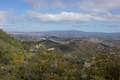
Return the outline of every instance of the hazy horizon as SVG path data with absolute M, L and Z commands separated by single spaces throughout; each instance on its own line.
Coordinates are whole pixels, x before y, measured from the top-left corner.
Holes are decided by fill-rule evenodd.
M 40 31 L 35 31 L 37 30 L 33 31 L 9 31 L 2 29 L 4 31 L 8 33 L 33 33 L 46 32 L 58 32 L 67 31 L 65 32 L 69 31 L 73 32 L 71 31 L 75 32 L 73 31 L 79 32 L 92 33 L 120 33 L 120 32 L 106 32 L 98 31 L 100 32 L 96 31 L 97 32 L 93 31 L 88 31 L 76 30 L 52 30 Z

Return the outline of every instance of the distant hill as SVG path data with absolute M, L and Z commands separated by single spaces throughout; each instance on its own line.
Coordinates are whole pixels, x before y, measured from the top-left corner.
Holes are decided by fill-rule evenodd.
M 16 37 L 17 39 L 24 40 L 37 40 L 38 41 L 42 39 L 50 38 L 53 37 L 51 38 L 55 37 L 53 38 L 65 39 L 70 38 L 68 39 L 73 38 L 92 38 L 90 37 L 95 38 L 99 38 L 110 40 L 108 39 L 116 40 L 120 40 L 120 33 L 107 33 L 93 32 L 88 32 L 78 31 L 73 30 L 69 31 L 53 31 L 39 32 L 12 32 L 10 33 L 11 35 Z
M 48 40 L 40 42 L 42 44 L 46 46 L 47 47 L 51 48 L 55 48 L 57 51 L 58 52 L 65 53 L 63 54 L 68 53 L 79 53 L 85 55 L 94 55 L 94 53 L 105 52 L 112 52 L 119 53 L 116 51 L 120 50 L 118 49 L 114 46 L 109 43 L 103 42 L 97 42 L 99 41 L 95 42 L 88 40 L 80 39 L 82 40 L 73 40 L 64 42 L 64 45 L 63 43 L 59 43 L 52 41 Z M 52 46 L 49 46 L 50 45 Z
M 71 39 L 63 41 L 57 41 L 49 39 L 45 40 L 37 41 L 29 41 L 31 42 L 26 41 L 25 44 L 26 42 L 29 48 L 27 49 L 34 49 L 33 53 L 34 52 L 38 52 L 37 51 L 39 52 L 40 49 L 41 51 L 40 47 L 41 45 L 45 47 L 45 49 L 48 49 L 48 51 L 52 49 L 55 53 L 62 54 L 70 54 L 77 55 L 81 55 L 81 57 L 90 57 L 96 55 L 98 53 L 108 53 L 115 54 L 119 54 L 120 50 L 120 48 L 119 48 L 110 42 L 102 40 L 96 39 L 91 38 L 93 39 L 86 39 L 82 38 L 84 39 Z M 37 49 L 36 47 L 37 45 Z

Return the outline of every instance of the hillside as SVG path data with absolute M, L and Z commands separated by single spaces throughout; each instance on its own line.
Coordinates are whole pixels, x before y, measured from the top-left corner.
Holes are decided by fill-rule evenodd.
M 0 31 L 0 56 L 9 56 L 9 57 L 13 54 L 19 53 L 23 53 L 23 47 L 20 41 L 17 40 L 12 37 L 5 32 L 1 30 Z
M 54 52 L 58 54 L 71 54 L 75 55 L 78 54 L 82 57 L 89 57 L 93 56 L 98 53 L 108 53 L 115 54 L 119 54 L 120 50 L 120 48 L 116 45 L 114 45 L 114 42 L 112 43 L 108 41 L 101 40 L 92 38 L 93 39 L 86 38 L 88 39 L 84 39 L 84 38 L 82 39 L 74 39 L 70 40 L 72 39 L 69 40 L 59 41 L 48 39 L 47 40 L 35 41 L 24 42 L 24 43 L 29 46 L 27 46 L 27 50 L 33 50 L 31 51 L 36 52 L 38 51 L 39 53 L 39 48 L 40 50 L 41 46 L 43 46 L 47 49 L 50 50 L 48 49 L 53 49 Z
M 0 80 L 120 80 L 120 49 L 118 46 L 111 44 L 111 42 L 115 42 L 115 44 L 119 43 L 119 41 L 108 41 L 95 38 L 91 38 L 73 39 L 75 38 L 69 39 L 63 39 L 55 37 L 48 37 L 39 41 L 34 41 L 36 40 L 30 41 L 22 41 L 22 42 L 15 39 L 3 31 L 1 29 L 0 34 Z
M 27 66 L 30 68 L 26 67 L 28 74 L 32 76 L 31 79 L 50 80 L 48 79 L 57 80 L 119 80 L 120 78 L 120 73 L 119 75 L 120 69 L 120 48 L 115 45 L 112 44 L 108 41 L 101 40 L 92 38 L 92 39 L 87 38 L 83 39 L 71 39 L 63 41 L 57 41 L 50 38 L 45 39 L 47 40 L 35 41 L 25 41 L 24 44 L 28 45 L 27 47 L 28 53 L 36 53 L 31 55 L 33 55 L 32 58 L 29 59 Z M 31 72 L 33 72 L 34 75 L 31 75 Z M 24 76 L 28 78 L 29 80 L 29 76 Z M 41 76 L 42 77 L 37 77 L 37 76 Z M 42 74 L 37 74 L 40 73 Z

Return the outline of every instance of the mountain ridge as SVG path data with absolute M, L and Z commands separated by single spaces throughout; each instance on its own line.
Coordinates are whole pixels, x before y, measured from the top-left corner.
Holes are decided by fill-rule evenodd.
M 25 37 L 30 38 L 32 37 L 34 39 L 38 39 L 39 41 L 40 38 L 44 38 L 54 36 L 60 38 L 83 38 L 84 37 L 89 38 L 93 37 L 94 38 L 102 38 L 103 40 L 103 38 L 107 39 L 111 39 L 120 40 L 120 33 L 111 33 L 97 32 L 87 32 L 75 30 L 69 30 L 71 31 L 67 30 L 69 31 L 65 30 L 67 31 L 52 31 L 38 32 L 12 32 L 8 34 L 12 35 L 14 35 L 12 36 L 19 38 L 17 39 L 21 39 L 21 36 L 23 38 L 27 38 Z

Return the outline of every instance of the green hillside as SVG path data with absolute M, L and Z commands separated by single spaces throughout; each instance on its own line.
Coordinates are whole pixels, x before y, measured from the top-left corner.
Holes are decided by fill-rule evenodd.
M 23 47 L 20 41 L 17 40 L 12 37 L 5 32 L 1 30 L 0 31 L 0 80 L 15 80 L 16 78 L 16 76 L 14 76 L 17 72 L 18 71 L 20 66 L 24 63 L 24 54 Z
M 5 31 L 0 30 L 0 51 L 1 53 L 5 51 L 9 52 L 14 51 L 12 52 L 17 52 L 21 51 L 23 47 L 21 43 L 19 43 L 21 42 L 17 40 L 12 37 L 4 32 Z

